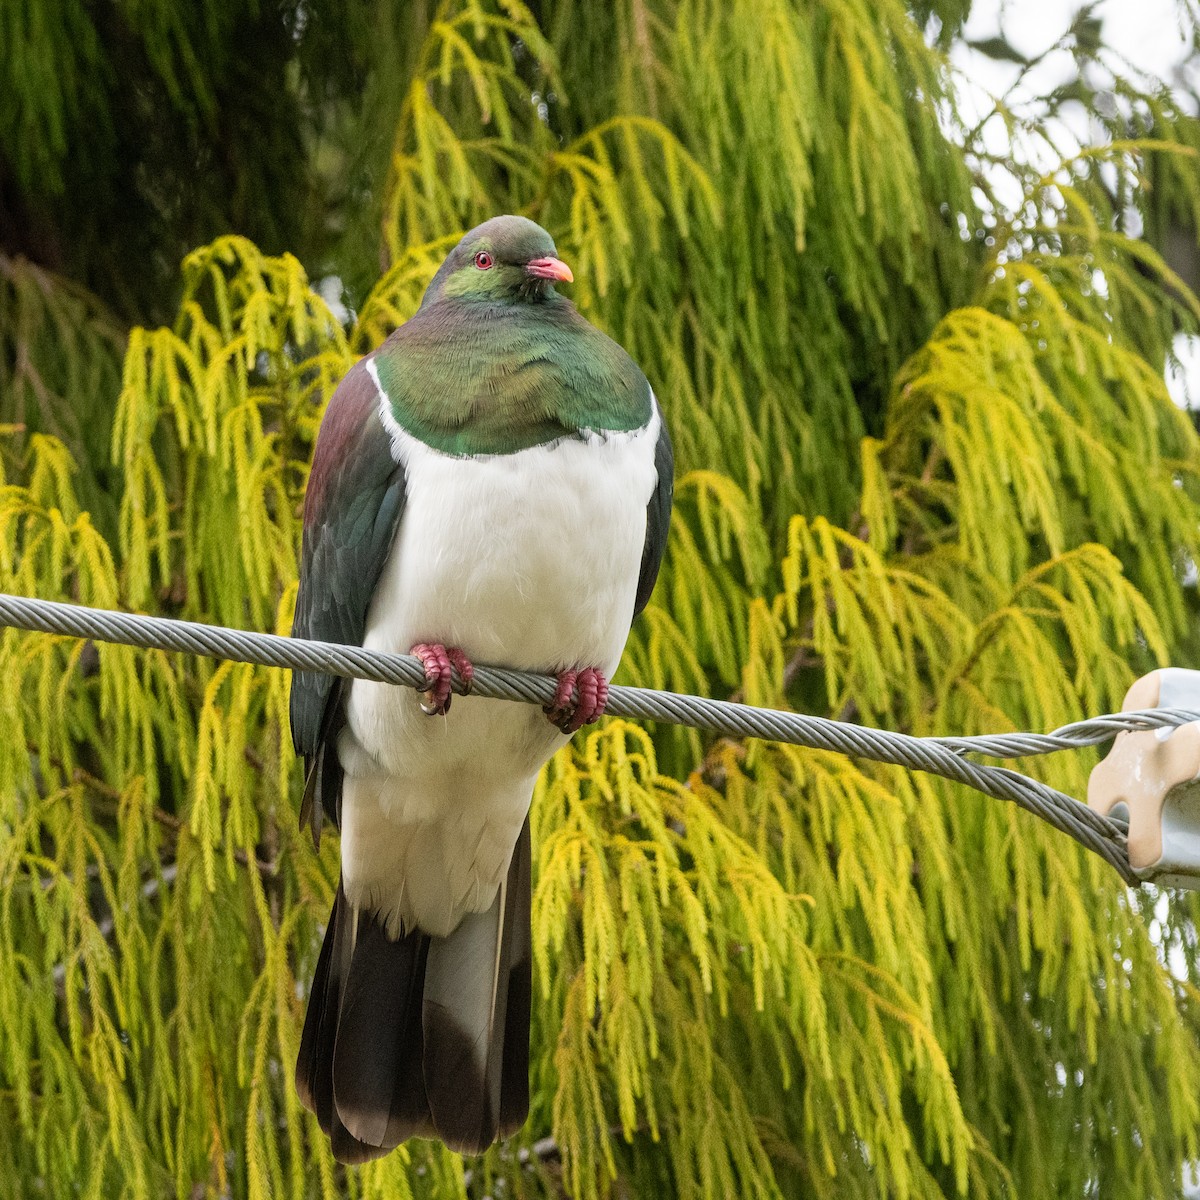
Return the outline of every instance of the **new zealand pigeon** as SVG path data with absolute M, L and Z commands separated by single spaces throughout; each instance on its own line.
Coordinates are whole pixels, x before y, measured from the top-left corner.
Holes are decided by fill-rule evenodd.
M 291 734 L 308 772 L 301 818 L 318 835 L 323 812 L 341 829 L 341 880 L 317 965 L 296 1068 L 296 1086 L 344 1163 L 377 1158 L 410 1136 L 434 1136 L 463 1153 L 476 1153 L 522 1126 L 528 1111 L 531 865 L 528 810 L 538 770 L 576 729 L 600 716 L 633 619 L 647 603 L 662 560 L 671 507 L 673 459 L 666 426 L 646 377 L 622 348 L 586 321 L 554 285 L 573 280 L 547 232 L 528 219 L 502 215 L 468 232 L 434 276 L 417 313 L 344 376 L 323 418 L 305 501 L 301 575 L 293 635 L 420 656 L 430 685 L 428 692 L 297 672 L 291 691 Z M 451 704 L 451 663 L 469 684 L 472 659 L 558 675 L 558 695 L 545 714 L 526 704 L 465 696 Z

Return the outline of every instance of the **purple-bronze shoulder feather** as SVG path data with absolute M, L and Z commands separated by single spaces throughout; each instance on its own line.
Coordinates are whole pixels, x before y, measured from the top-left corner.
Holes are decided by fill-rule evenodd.
M 383 430 L 371 426 L 378 426 L 378 391 L 366 367 L 368 359 L 364 358 L 354 365 L 343 378 L 330 401 L 320 427 L 304 501 L 304 526 L 306 531 L 318 520 L 338 475 L 353 462 L 358 443 L 378 436 Z
M 363 359 L 347 373 L 329 404 L 319 432 L 304 503 L 302 554 L 293 636 L 353 645 L 362 644 L 369 604 L 396 533 L 405 504 L 404 470 L 394 461 L 388 436 L 380 421 L 378 392 Z M 331 676 L 298 671 L 293 677 L 291 700 L 291 728 L 296 751 L 312 759 L 328 731 L 327 708 L 339 695 Z

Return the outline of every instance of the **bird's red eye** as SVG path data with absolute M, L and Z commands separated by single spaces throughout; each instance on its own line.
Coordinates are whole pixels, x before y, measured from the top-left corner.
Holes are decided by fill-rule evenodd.
M 479 251 L 474 257 L 474 263 L 476 267 L 482 270 L 486 270 L 493 266 L 493 258 L 487 251 Z

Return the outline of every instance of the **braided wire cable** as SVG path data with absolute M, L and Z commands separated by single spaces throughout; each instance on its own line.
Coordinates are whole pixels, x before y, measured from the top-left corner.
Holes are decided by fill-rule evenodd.
M 1177 726 L 1200 718 L 1200 712 L 1167 708 L 1106 715 L 1068 725 L 1047 734 L 1021 732 L 963 737 L 919 737 L 813 716 L 651 689 L 615 685 L 610 688 L 606 711 L 609 715 L 686 725 L 733 737 L 754 737 L 830 751 L 939 775 L 1024 808 L 1102 857 L 1130 885 L 1140 882 L 1127 860 L 1124 826 L 1052 787 L 1007 768 L 982 764 L 966 756 L 974 753 L 996 758 L 1016 758 L 1099 744 L 1124 731 Z M 424 690 L 428 685 L 422 665 L 414 656 L 370 651 L 364 648 L 0 594 L 0 626 L 270 666 L 383 682 Z M 554 677 L 476 663 L 472 695 L 544 705 L 553 700 L 556 684 Z M 454 690 L 462 693 L 461 679 L 454 673 Z

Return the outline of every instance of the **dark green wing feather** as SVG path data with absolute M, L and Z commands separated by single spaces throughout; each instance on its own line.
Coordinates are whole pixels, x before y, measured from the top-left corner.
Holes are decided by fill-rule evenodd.
M 635 602 L 634 617 L 640 614 L 648 602 L 656 582 L 667 543 L 673 498 L 673 477 L 674 467 L 673 450 L 665 419 L 655 400 L 655 407 L 660 419 L 660 431 L 655 453 L 657 483 L 647 508 L 647 527 Z
M 330 402 L 320 430 L 305 497 L 302 557 L 293 636 L 351 645 L 362 645 L 369 605 L 398 528 L 405 504 L 404 470 L 393 458 L 389 437 L 380 420 L 378 392 L 363 359 L 346 374 Z M 308 776 L 300 821 L 312 820 L 314 837 L 318 836 L 322 809 L 335 821 L 340 778 L 332 742 L 341 726 L 343 681 L 322 673 L 294 672 L 290 700 L 290 720 L 294 749 L 305 757 Z

